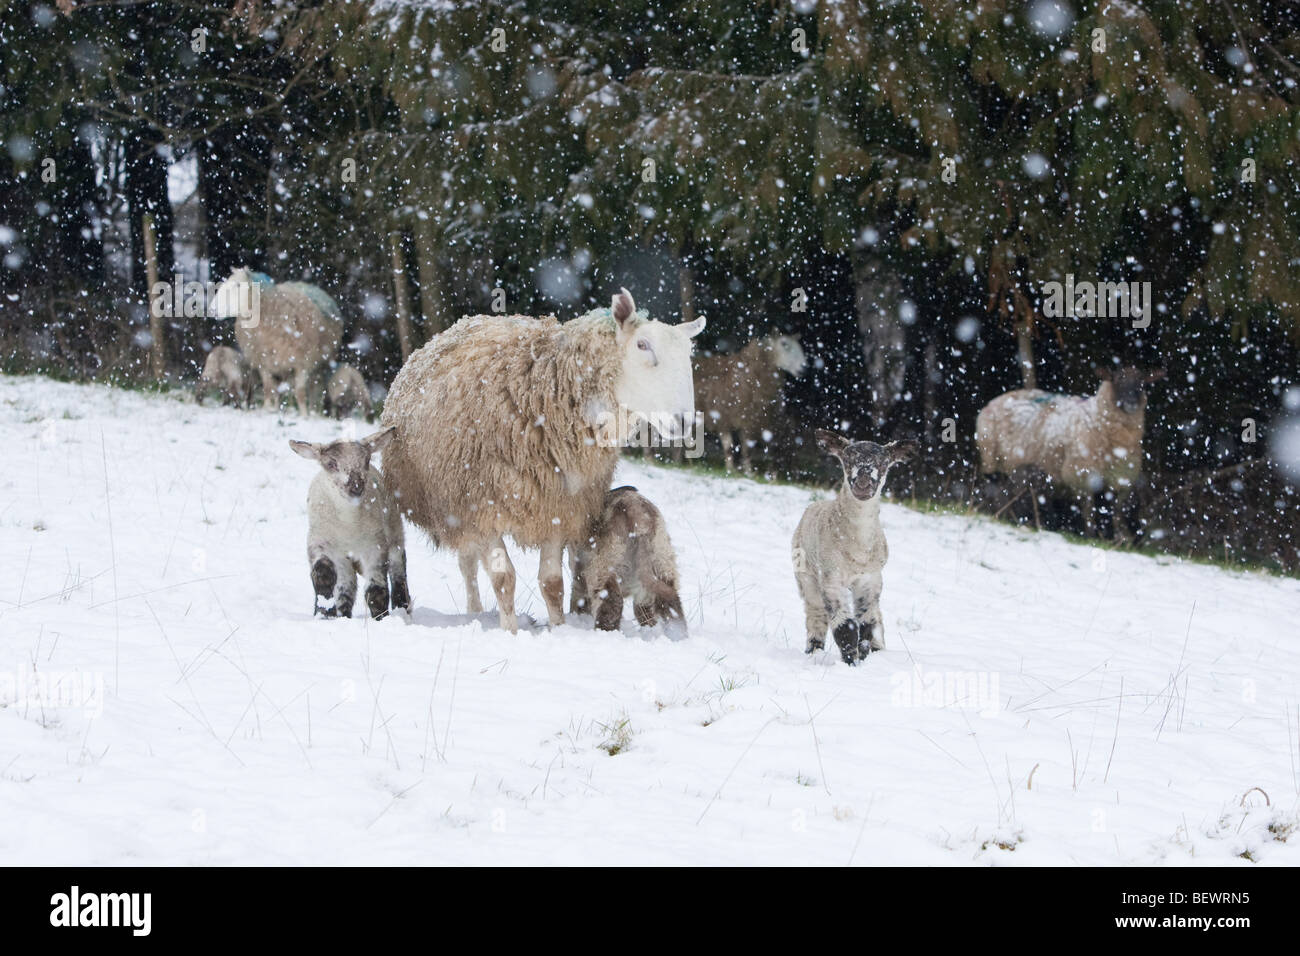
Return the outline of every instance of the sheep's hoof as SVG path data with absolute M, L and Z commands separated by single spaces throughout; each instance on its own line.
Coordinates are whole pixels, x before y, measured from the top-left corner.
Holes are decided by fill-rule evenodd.
M 411 600 L 406 581 L 403 579 L 393 581 L 391 592 L 391 605 L 395 608 L 400 608 L 409 612 L 411 608 Z
M 351 618 L 355 594 L 351 593 L 341 593 L 336 600 L 335 605 L 337 616 Z

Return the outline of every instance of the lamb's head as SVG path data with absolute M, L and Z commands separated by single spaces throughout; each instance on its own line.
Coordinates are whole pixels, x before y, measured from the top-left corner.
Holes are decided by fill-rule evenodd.
M 819 428 L 816 433 L 818 445 L 825 452 L 837 458 L 841 463 L 849 490 L 856 499 L 865 501 L 878 497 L 883 488 L 889 469 L 894 465 L 917 454 L 919 447 L 913 440 L 895 441 L 882 445 L 869 441 L 851 441 L 834 432 Z
M 782 334 L 770 336 L 766 341 L 775 366 L 793 377 L 798 378 L 803 374 L 807 366 L 807 358 L 802 348 L 797 334 L 791 335 Z
M 365 491 L 369 473 L 371 456 L 388 445 L 396 434 L 396 426 L 390 426 L 357 441 L 342 440 L 329 443 L 312 443 L 294 440 L 288 442 L 293 451 L 302 457 L 317 461 L 338 493 L 353 504 L 359 504 Z
M 218 318 L 249 318 L 251 313 L 252 285 L 254 281 L 250 270 L 245 266 L 232 271 L 231 276 L 219 285 L 214 295 L 213 304 L 213 311 Z
M 1147 399 L 1144 388 L 1148 384 L 1164 378 L 1166 373 L 1163 369 L 1145 371 L 1131 365 L 1121 365 L 1113 368 L 1099 366 L 1094 370 L 1102 382 L 1098 393 L 1101 397 L 1110 399 L 1119 411 L 1125 414 L 1131 414 L 1145 410 Z
M 706 325 L 703 317 L 676 325 L 670 325 L 638 315 L 631 295 L 624 288 L 613 298 L 611 308 L 617 327 L 616 341 L 620 350 L 621 368 L 615 387 L 615 398 L 631 417 L 648 421 L 667 439 L 681 438 L 693 420 L 695 411 L 691 360 L 692 340 Z

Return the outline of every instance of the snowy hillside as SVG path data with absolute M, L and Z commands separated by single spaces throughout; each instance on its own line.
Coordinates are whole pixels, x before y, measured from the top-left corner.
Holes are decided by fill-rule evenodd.
M 305 551 L 305 492 L 314 467 L 288 451 L 288 438 L 326 439 L 341 431 L 333 422 L 195 407 L 184 400 L 23 378 L 0 381 L 0 861 L 33 864 L 529 863 L 1050 864 L 1175 863 L 1300 864 L 1297 806 L 1300 776 L 1300 582 L 1095 549 L 977 519 L 883 508 L 892 551 L 883 597 L 888 650 L 851 669 L 833 652 L 807 658 L 789 554 L 790 535 L 812 492 L 624 463 L 617 478 L 638 485 L 664 512 L 680 557 L 691 636 L 682 642 L 594 632 L 588 620 L 512 636 L 494 629 L 495 611 L 468 621 L 455 560 L 409 531 L 413 619 L 314 621 Z M 518 557 L 521 609 L 544 618 L 533 555 Z

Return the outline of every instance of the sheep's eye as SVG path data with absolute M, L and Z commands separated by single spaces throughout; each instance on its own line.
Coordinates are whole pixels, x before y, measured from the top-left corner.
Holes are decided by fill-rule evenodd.
M 637 345 L 640 350 L 646 351 L 650 350 L 650 345 L 647 340 L 642 339 L 638 341 Z

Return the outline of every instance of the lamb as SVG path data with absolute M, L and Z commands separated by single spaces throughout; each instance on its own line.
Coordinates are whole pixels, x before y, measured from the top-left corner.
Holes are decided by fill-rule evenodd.
M 1145 372 L 1127 364 L 1116 369 L 1096 368 L 1101 383 L 1096 393 L 1090 397 L 1056 394 L 1034 389 L 1011 390 L 989 402 L 976 417 L 976 436 L 981 475 L 1008 474 L 1020 467 L 1035 466 L 1043 471 L 1051 482 L 1061 484 L 1079 497 L 1088 534 L 1097 533 L 1093 494 L 1109 486 L 1116 495 L 1114 536 L 1127 541 L 1131 534 L 1121 516 L 1143 468 L 1142 444 L 1147 397 L 1142 386 L 1163 378 L 1164 370 Z
M 872 652 L 885 649 L 880 600 L 882 588 L 882 570 L 888 560 L 888 547 L 879 519 L 880 495 L 891 466 L 917 454 L 917 442 L 896 441 L 881 445 L 868 441 L 850 441 L 832 431 L 818 430 L 815 435 L 820 448 L 840 461 L 845 478 L 836 499 L 809 504 L 797 527 L 792 542 L 795 577 L 805 608 L 808 654 L 821 649 L 829 626 L 845 663 L 853 665 Z
M 383 460 L 384 473 L 405 515 L 439 545 L 458 551 L 470 613 L 482 611 L 476 580 L 479 563 L 487 570 L 497 597 L 500 627 L 511 632 L 518 630 L 514 604 L 515 574 L 503 539 L 509 534 L 522 548 L 540 548 L 539 581 L 552 627 L 563 623 L 563 552 L 566 545 L 584 540 L 593 519 L 601 512 L 621 448 L 646 420 L 671 439 L 680 436 L 695 414 L 690 360 L 691 338 L 704 327 L 704 318 L 672 327 L 638 313 L 631 295 L 622 289 L 608 310 L 599 310 L 561 324 L 553 317 L 477 316 L 464 318 L 412 354 L 395 379 L 382 413 L 381 424 L 399 429 Z
M 720 433 L 726 469 L 731 472 L 734 468 L 732 433 L 737 431 L 743 469 L 746 474 L 752 473 L 751 447 L 754 437 L 772 426 L 774 416 L 780 414 L 783 378 L 786 373 L 796 378 L 802 375 L 808 363 L 797 335 L 773 335 L 752 340 L 737 353 L 704 357 L 696 362 L 697 406 L 703 414 L 705 429 L 715 428 Z
M 321 468 L 308 489 L 308 556 L 315 595 L 314 613 L 320 612 L 326 617 L 351 617 L 356 591 L 356 576 L 359 572 L 366 582 L 365 601 L 372 618 L 383 618 L 392 606 L 410 611 L 411 601 L 407 585 L 403 527 L 400 512 L 380 473 L 371 466 L 370 457 L 391 443 L 396 430 L 389 426 L 361 440 L 316 444 L 291 439 L 290 446 L 300 456 L 319 462 Z
M 195 401 L 201 405 L 207 392 L 217 392 L 223 403 L 246 407 L 251 399 L 251 381 L 247 373 L 247 366 L 240 351 L 228 346 L 216 346 L 209 352 L 195 390 Z
M 341 313 L 333 299 L 316 286 L 301 282 L 275 283 L 265 276 L 240 267 L 217 289 L 214 306 L 218 316 L 236 319 L 236 339 L 251 369 L 261 374 L 265 409 L 276 408 L 276 380 L 292 377 L 294 394 L 300 413 L 307 415 L 322 404 L 323 397 L 314 381 L 322 366 L 331 360 L 340 348 L 342 329 Z M 309 388 L 318 393 L 309 397 Z
M 344 415 L 351 415 L 360 410 L 368 421 L 373 421 L 373 406 L 369 390 L 362 375 L 352 365 L 340 364 L 329 380 L 327 388 L 327 395 L 329 407 L 335 418 L 341 419 Z
M 625 597 L 632 597 L 635 617 L 641 626 L 649 627 L 661 620 L 677 640 L 686 636 L 686 623 L 677 588 L 678 578 L 674 551 L 661 512 L 632 486 L 619 487 L 606 493 L 604 506 L 586 541 L 570 549 L 573 581 L 571 612 L 588 607 L 595 608 L 595 626 L 602 630 L 616 630 L 620 627 Z

